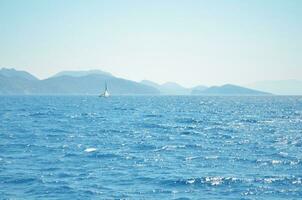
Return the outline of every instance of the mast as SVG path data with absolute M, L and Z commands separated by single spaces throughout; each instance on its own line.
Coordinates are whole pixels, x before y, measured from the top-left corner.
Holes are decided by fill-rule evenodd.
M 104 93 L 100 94 L 100 97 L 109 97 L 110 95 L 108 91 L 107 84 L 106 80 L 105 82 L 105 88 Z

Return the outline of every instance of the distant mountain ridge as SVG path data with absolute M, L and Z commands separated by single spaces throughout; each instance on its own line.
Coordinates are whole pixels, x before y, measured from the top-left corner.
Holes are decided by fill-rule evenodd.
M 162 93 L 160 94 L 169 95 L 189 95 L 190 93 L 190 89 L 185 88 L 182 86 L 176 83 L 172 82 L 167 82 L 163 84 L 158 84 L 154 82 L 146 80 L 142 80 L 144 81 L 139 82 L 146 85 L 151 86 L 157 89 Z
M 0 70 L 0 75 L 5 77 L 10 78 L 14 77 L 23 78 L 29 80 L 38 80 L 38 78 L 37 78 L 31 74 L 25 71 L 18 71 L 13 68 L 3 68 L 1 69 Z
M 143 84 L 157 88 L 161 93 L 161 94 L 166 95 L 190 95 L 192 90 L 198 88 L 208 88 L 204 86 L 199 86 L 192 88 L 186 88 L 176 83 L 172 82 L 167 82 L 163 84 L 158 84 L 154 82 L 148 80 L 144 80 L 140 82 Z
M 199 93 L 204 91 L 204 90 L 208 89 L 208 87 L 200 85 L 200 86 L 193 87 L 191 90 L 191 95 L 199 94 Z
M 218 86 L 207 87 L 202 85 L 191 88 L 186 88 L 176 83 L 170 82 L 162 84 L 158 84 L 154 82 L 146 80 L 139 82 L 137 82 L 116 77 L 109 73 L 99 70 L 77 71 L 62 71 L 51 77 L 46 79 L 40 80 L 26 71 L 20 71 L 13 69 L 4 68 L 0 70 L 0 95 L 19 94 L 31 94 L 35 95 L 46 94 L 84 94 L 99 95 L 103 90 L 106 81 L 107 83 L 109 92 L 114 95 L 205 95 L 209 96 L 216 95 L 224 96 L 233 95 L 271 95 L 271 93 L 243 87 L 229 84 Z
M 203 90 L 193 90 L 192 93 L 194 95 L 199 95 L 220 96 L 242 96 L 257 95 L 255 96 L 262 95 L 272 95 L 272 94 L 260 91 L 247 88 L 235 85 L 229 84 L 224 84 L 226 85 L 218 86 L 213 86 Z
M 103 73 L 102 71 L 98 71 L 95 74 L 96 71 L 91 71 L 68 74 L 70 72 L 64 72 L 60 73 L 56 76 L 48 78 L 43 80 L 39 80 L 35 78 L 27 72 L 10 69 L 8 74 L 7 68 L 0 71 L 0 94 L 4 95 L 15 94 L 62 94 L 86 94 L 97 95 L 101 93 L 104 87 L 106 81 L 108 85 L 109 92 L 114 95 L 156 95 L 160 93 L 158 90 L 152 87 L 141 84 L 137 82 L 115 77 L 108 73 Z

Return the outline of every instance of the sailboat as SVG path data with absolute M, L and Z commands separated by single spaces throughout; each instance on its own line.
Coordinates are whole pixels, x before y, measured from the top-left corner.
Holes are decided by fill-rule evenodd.
M 100 94 L 99 97 L 105 97 L 105 98 L 110 96 L 110 92 L 109 94 L 107 87 L 107 83 L 105 81 L 105 89 L 104 93 Z

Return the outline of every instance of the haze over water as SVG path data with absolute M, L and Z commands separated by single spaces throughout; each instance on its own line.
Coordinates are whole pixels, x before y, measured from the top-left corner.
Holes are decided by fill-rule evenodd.
M 90 96 L 3 96 L 0 100 L 0 199 L 160 199 L 298 199 L 302 197 L 302 130 L 302 97 L 238 97 L 140 96 L 136 97 L 126 96 L 113 96 L 107 99 Z

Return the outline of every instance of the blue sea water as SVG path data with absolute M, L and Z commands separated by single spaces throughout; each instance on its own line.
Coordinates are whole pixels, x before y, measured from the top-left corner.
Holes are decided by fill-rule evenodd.
M 118 96 L 105 99 L 92 96 L 1 96 L 0 101 L 0 199 L 207 199 L 302 199 L 302 97 L 216 97 L 162 96 L 153 97 L 147 96 Z

